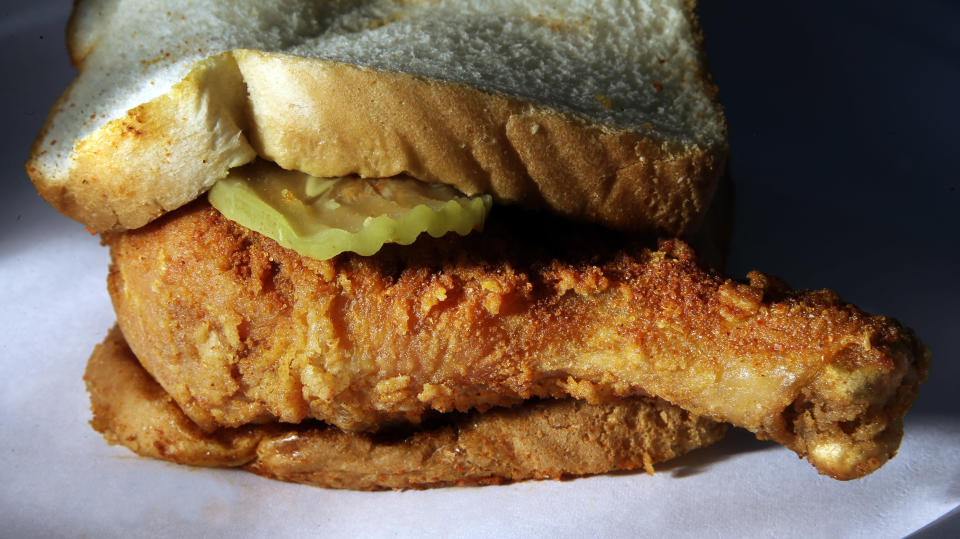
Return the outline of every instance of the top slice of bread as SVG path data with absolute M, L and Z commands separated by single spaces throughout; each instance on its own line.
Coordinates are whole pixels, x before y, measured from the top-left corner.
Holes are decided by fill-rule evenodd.
M 687 0 L 579 1 L 544 3 L 531 0 L 341 1 L 265 0 L 254 2 L 182 0 L 79 0 L 68 27 L 68 47 L 80 73 L 55 106 L 33 148 L 27 169 L 39 192 L 59 210 L 97 230 L 133 229 L 198 197 L 230 169 L 259 157 L 318 176 L 388 177 L 405 172 L 422 180 L 449 183 L 466 193 L 491 193 L 496 201 L 550 209 L 574 219 L 597 222 L 617 229 L 672 234 L 691 233 L 704 213 L 726 160 L 726 126 L 706 67 L 692 2 Z

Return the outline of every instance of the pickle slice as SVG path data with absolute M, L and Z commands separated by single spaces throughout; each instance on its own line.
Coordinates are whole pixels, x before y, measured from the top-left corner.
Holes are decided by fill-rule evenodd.
M 210 203 L 229 219 L 258 232 L 303 255 L 318 259 L 327 259 L 348 250 L 365 256 L 375 254 L 385 243 L 412 244 L 423 231 L 436 238 L 452 231 L 462 235 L 481 228 L 493 203 L 489 195 L 467 196 L 449 185 L 422 182 L 406 176 L 376 179 L 364 179 L 356 177 L 318 178 L 300 172 L 283 170 L 275 165 L 261 161 L 235 169 L 213 186 L 208 195 Z

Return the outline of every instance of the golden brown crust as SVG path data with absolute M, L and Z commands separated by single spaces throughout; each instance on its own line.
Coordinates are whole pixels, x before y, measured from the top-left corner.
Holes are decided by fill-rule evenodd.
M 144 371 L 130 351 L 118 329 L 114 328 L 90 358 L 85 376 L 94 415 L 92 424 L 110 443 L 124 445 L 140 455 L 200 466 L 240 466 L 267 477 L 333 488 L 371 489 L 424 488 L 448 485 L 475 485 L 603 473 L 616 470 L 652 469 L 652 465 L 717 441 L 723 436 L 725 425 L 695 416 L 655 398 L 634 398 L 615 404 L 593 405 L 575 400 L 530 402 L 513 409 L 495 409 L 483 414 L 460 414 L 439 421 L 437 426 L 412 432 L 378 436 L 345 432 L 313 422 L 302 425 L 270 424 L 203 432 L 186 417 L 158 384 Z
M 180 412 L 173 400 L 144 371 L 130 351 L 118 328 L 114 327 L 109 332 L 105 340 L 95 348 L 87 366 L 84 378 L 90 395 L 93 415 L 91 425 L 112 444 L 124 445 L 138 454 L 185 464 L 208 466 L 240 466 L 250 461 L 263 434 L 260 429 L 248 428 L 222 429 L 214 433 L 206 433 Z
M 121 327 L 138 357 L 192 419 L 205 428 L 280 420 L 294 422 L 313 416 L 351 430 L 376 428 L 387 421 L 417 421 L 426 410 L 452 411 L 511 404 L 530 397 L 574 396 L 596 402 L 647 392 L 696 412 L 729 421 L 787 445 L 835 478 L 853 478 L 874 470 L 897 451 L 901 419 L 926 373 L 929 354 L 911 332 L 890 319 L 866 314 L 827 291 L 791 292 L 763 274 L 751 274 L 750 285 L 725 280 L 699 267 L 685 244 L 668 241 L 660 252 L 636 248 L 616 250 L 625 240 L 594 229 L 501 211 L 492 216 L 484 233 L 463 238 L 421 239 L 411 247 L 387 248 L 372 257 L 342 255 L 330 261 L 309 260 L 229 221 L 200 203 L 141 230 L 109 237 L 113 261 L 108 283 Z

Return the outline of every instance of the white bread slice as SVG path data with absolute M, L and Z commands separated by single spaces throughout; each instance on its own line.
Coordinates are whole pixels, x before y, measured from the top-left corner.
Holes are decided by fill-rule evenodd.
M 449 183 L 469 194 L 487 192 L 500 202 L 550 208 L 572 218 L 598 222 L 619 229 L 676 234 L 692 231 L 705 211 L 725 162 L 725 123 L 706 70 L 692 2 L 687 0 L 583 1 L 544 3 L 527 0 L 471 1 L 467 0 L 331 2 L 280 0 L 249 2 L 182 0 L 80 0 L 68 28 L 69 50 L 80 74 L 58 102 L 33 148 L 27 170 L 41 194 L 61 211 L 97 230 L 135 228 L 199 196 L 231 168 L 260 157 L 319 176 L 358 175 L 374 178 L 406 173 L 423 180 Z

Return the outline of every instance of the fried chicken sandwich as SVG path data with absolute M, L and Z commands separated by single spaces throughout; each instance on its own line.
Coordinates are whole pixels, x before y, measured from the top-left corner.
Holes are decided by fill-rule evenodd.
M 97 431 L 141 454 L 197 465 L 240 466 L 281 479 L 345 488 L 397 488 L 483 483 L 643 468 L 719 439 L 727 421 L 784 444 L 830 476 L 847 480 L 872 472 L 894 455 L 902 435 L 902 419 L 927 371 L 928 352 L 909 329 L 888 318 L 866 314 L 829 291 L 796 292 L 769 276 L 751 272 L 748 285 L 720 277 L 677 238 L 650 245 L 651 237 L 683 237 L 705 250 L 718 250 L 721 225 L 706 218 L 727 160 L 726 126 L 705 63 L 694 8 L 689 1 L 571 2 L 558 7 L 524 0 L 482 3 L 459 1 L 276 2 L 81 0 L 75 6 L 68 30 L 69 50 L 80 74 L 54 108 L 26 166 L 39 192 L 59 210 L 98 231 L 112 252 L 108 286 L 119 324 L 91 357 L 86 377 Z

